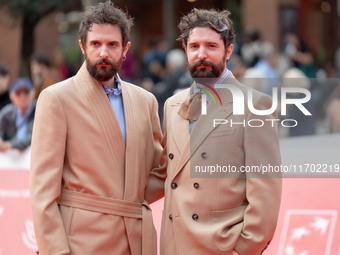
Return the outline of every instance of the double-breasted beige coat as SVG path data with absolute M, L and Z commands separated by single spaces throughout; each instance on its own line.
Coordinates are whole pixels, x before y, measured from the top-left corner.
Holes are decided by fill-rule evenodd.
M 248 87 L 238 82 L 231 75 L 223 82 L 237 87 L 243 94 L 245 99 L 243 115 L 233 115 L 233 97 L 228 89 L 218 89 L 222 102 L 222 106 L 211 101 L 207 107 L 207 115 L 201 115 L 189 136 L 189 121 L 181 117 L 178 112 L 184 101 L 190 96 L 189 89 L 183 91 L 167 100 L 164 110 L 163 139 L 164 150 L 162 156 L 162 160 L 167 162 L 167 168 L 165 184 L 165 201 L 162 221 L 161 240 L 161 255 L 230 255 L 234 249 L 241 255 L 252 255 L 261 254 L 272 239 L 277 222 L 281 196 L 281 173 L 252 173 L 244 172 L 245 167 L 269 165 L 279 167 L 281 163 L 279 144 L 277 132 L 277 121 L 267 121 L 277 119 L 276 113 L 260 116 L 256 115 L 249 111 L 247 104 Z M 255 109 L 262 110 L 270 109 L 272 105 L 271 97 L 257 91 L 253 91 L 253 102 Z M 204 172 L 209 168 L 228 167 L 232 170 L 217 174 Z M 214 126 L 214 119 L 220 119 L 218 123 Z M 155 178 L 151 181 L 157 182 Z

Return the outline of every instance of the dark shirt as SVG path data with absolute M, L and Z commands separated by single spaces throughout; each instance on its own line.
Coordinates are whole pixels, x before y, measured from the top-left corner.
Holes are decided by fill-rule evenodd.
M 9 95 L 9 92 L 7 91 L 5 92 L 4 93 L 0 95 L 0 110 L 5 106 L 10 103 L 11 103 Z

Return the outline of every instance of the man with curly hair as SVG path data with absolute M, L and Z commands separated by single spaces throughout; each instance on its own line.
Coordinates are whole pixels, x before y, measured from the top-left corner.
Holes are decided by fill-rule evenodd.
M 227 68 L 227 63 L 233 51 L 234 33 L 229 11 L 194 9 L 179 22 L 180 38 L 186 53 L 188 68 L 194 81 L 189 89 L 183 91 L 168 99 L 165 104 L 163 129 L 164 135 L 162 142 L 164 149 L 161 159 L 168 162 L 165 183 L 165 199 L 161 235 L 161 255 L 260 255 L 272 239 L 277 221 L 281 195 L 281 174 L 249 173 L 242 170 L 263 165 L 279 166 L 281 162 L 276 124 L 269 122 L 260 127 L 253 127 L 245 124 L 254 119 L 260 121 L 277 119 L 276 113 L 263 116 L 254 115 L 249 109 L 244 109 L 244 114 L 240 115 L 233 114 L 233 100 L 236 100 L 229 89 L 219 88 L 215 85 L 223 84 L 232 86 L 248 98 L 248 87 L 238 82 Z M 255 109 L 270 109 L 272 103 L 270 97 L 262 93 L 253 91 L 252 96 Z M 201 102 L 205 97 L 208 102 L 205 114 L 201 113 Z M 221 100 L 214 104 L 211 95 L 217 96 Z M 218 125 L 214 125 L 214 119 L 220 120 Z
M 144 192 L 152 168 L 157 167 L 161 150 L 160 140 L 162 136 L 159 123 L 157 102 L 153 95 L 139 87 L 121 80 L 117 72 L 125 58 L 130 45 L 129 36 L 132 21 L 130 17 L 110 2 L 105 2 L 87 8 L 83 14 L 79 32 L 79 42 L 81 50 L 85 57 L 85 62 L 76 75 L 68 80 L 52 85 L 41 92 L 37 105 L 36 116 L 33 132 L 30 181 L 30 191 L 34 225 L 39 253 L 43 255 L 60 255 L 64 254 L 81 255 L 91 254 L 140 255 L 156 255 L 156 235 L 149 206 L 144 197 Z

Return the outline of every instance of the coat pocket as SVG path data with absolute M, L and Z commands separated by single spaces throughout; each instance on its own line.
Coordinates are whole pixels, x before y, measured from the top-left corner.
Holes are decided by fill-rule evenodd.
M 212 240 L 215 245 L 219 250 L 223 251 L 227 251 L 232 250 L 236 243 L 242 231 L 243 225 L 244 212 L 246 208 L 246 205 L 226 210 L 215 211 L 211 211 L 211 228 Z
M 72 232 L 74 225 L 74 221 L 76 210 L 75 208 L 66 206 L 60 205 L 60 211 L 62 218 L 65 230 L 65 232 L 68 236 L 72 234 Z

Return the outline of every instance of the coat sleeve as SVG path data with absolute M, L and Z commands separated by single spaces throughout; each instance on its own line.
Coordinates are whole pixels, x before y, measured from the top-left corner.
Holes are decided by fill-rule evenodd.
M 57 95 L 51 90 L 46 90 L 40 94 L 36 110 L 35 121 L 33 131 L 31 149 L 30 193 L 33 219 L 36 238 L 40 254 L 45 255 L 57 255 L 70 253 L 66 235 L 57 202 L 60 196 L 66 144 L 67 129 L 66 118 L 63 107 Z
M 166 113 L 164 113 L 164 117 L 163 126 L 164 136 L 160 139 L 161 136 L 155 135 L 161 133 L 159 126 L 159 120 L 157 111 L 157 107 L 153 110 L 153 114 L 154 142 L 155 148 L 154 167 L 151 172 L 146 189 L 145 194 L 145 199 L 148 203 L 152 203 L 156 201 L 164 196 L 164 184 L 166 177 L 167 166 L 166 149 L 164 146 L 166 142 Z M 164 109 L 166 109 L 166 102 Z M 157 104 L 157 102 L 154 103 Z
M 246 186 L 246 196 L 248 203 L 244 215 L 244 225 L 238 241 L 234 249 L 240 254 L 247 255 L 262 254 L 269 244 L 274 234 L 278 218 L 281 198 L 281 191 L 282 185 L 281 172 L 275 173 L 247 173 Z M 265 124 L 261 127 L 251 127 L 247 125 L 244 135 L 245 166 L 260 166 L 262 165 L 281 166 L 281 160 L 276 121 L 267 121 L 277 119 L 276 113 L 270 115 L 260 116 L 250 113 L 247 117 L 247 122 L 251 119 L 261 119 Z M 259 110 L 269 109 L 271 106 L 271 98 L 267 96 L 260 96 L 254 104 L 255 108 Z

